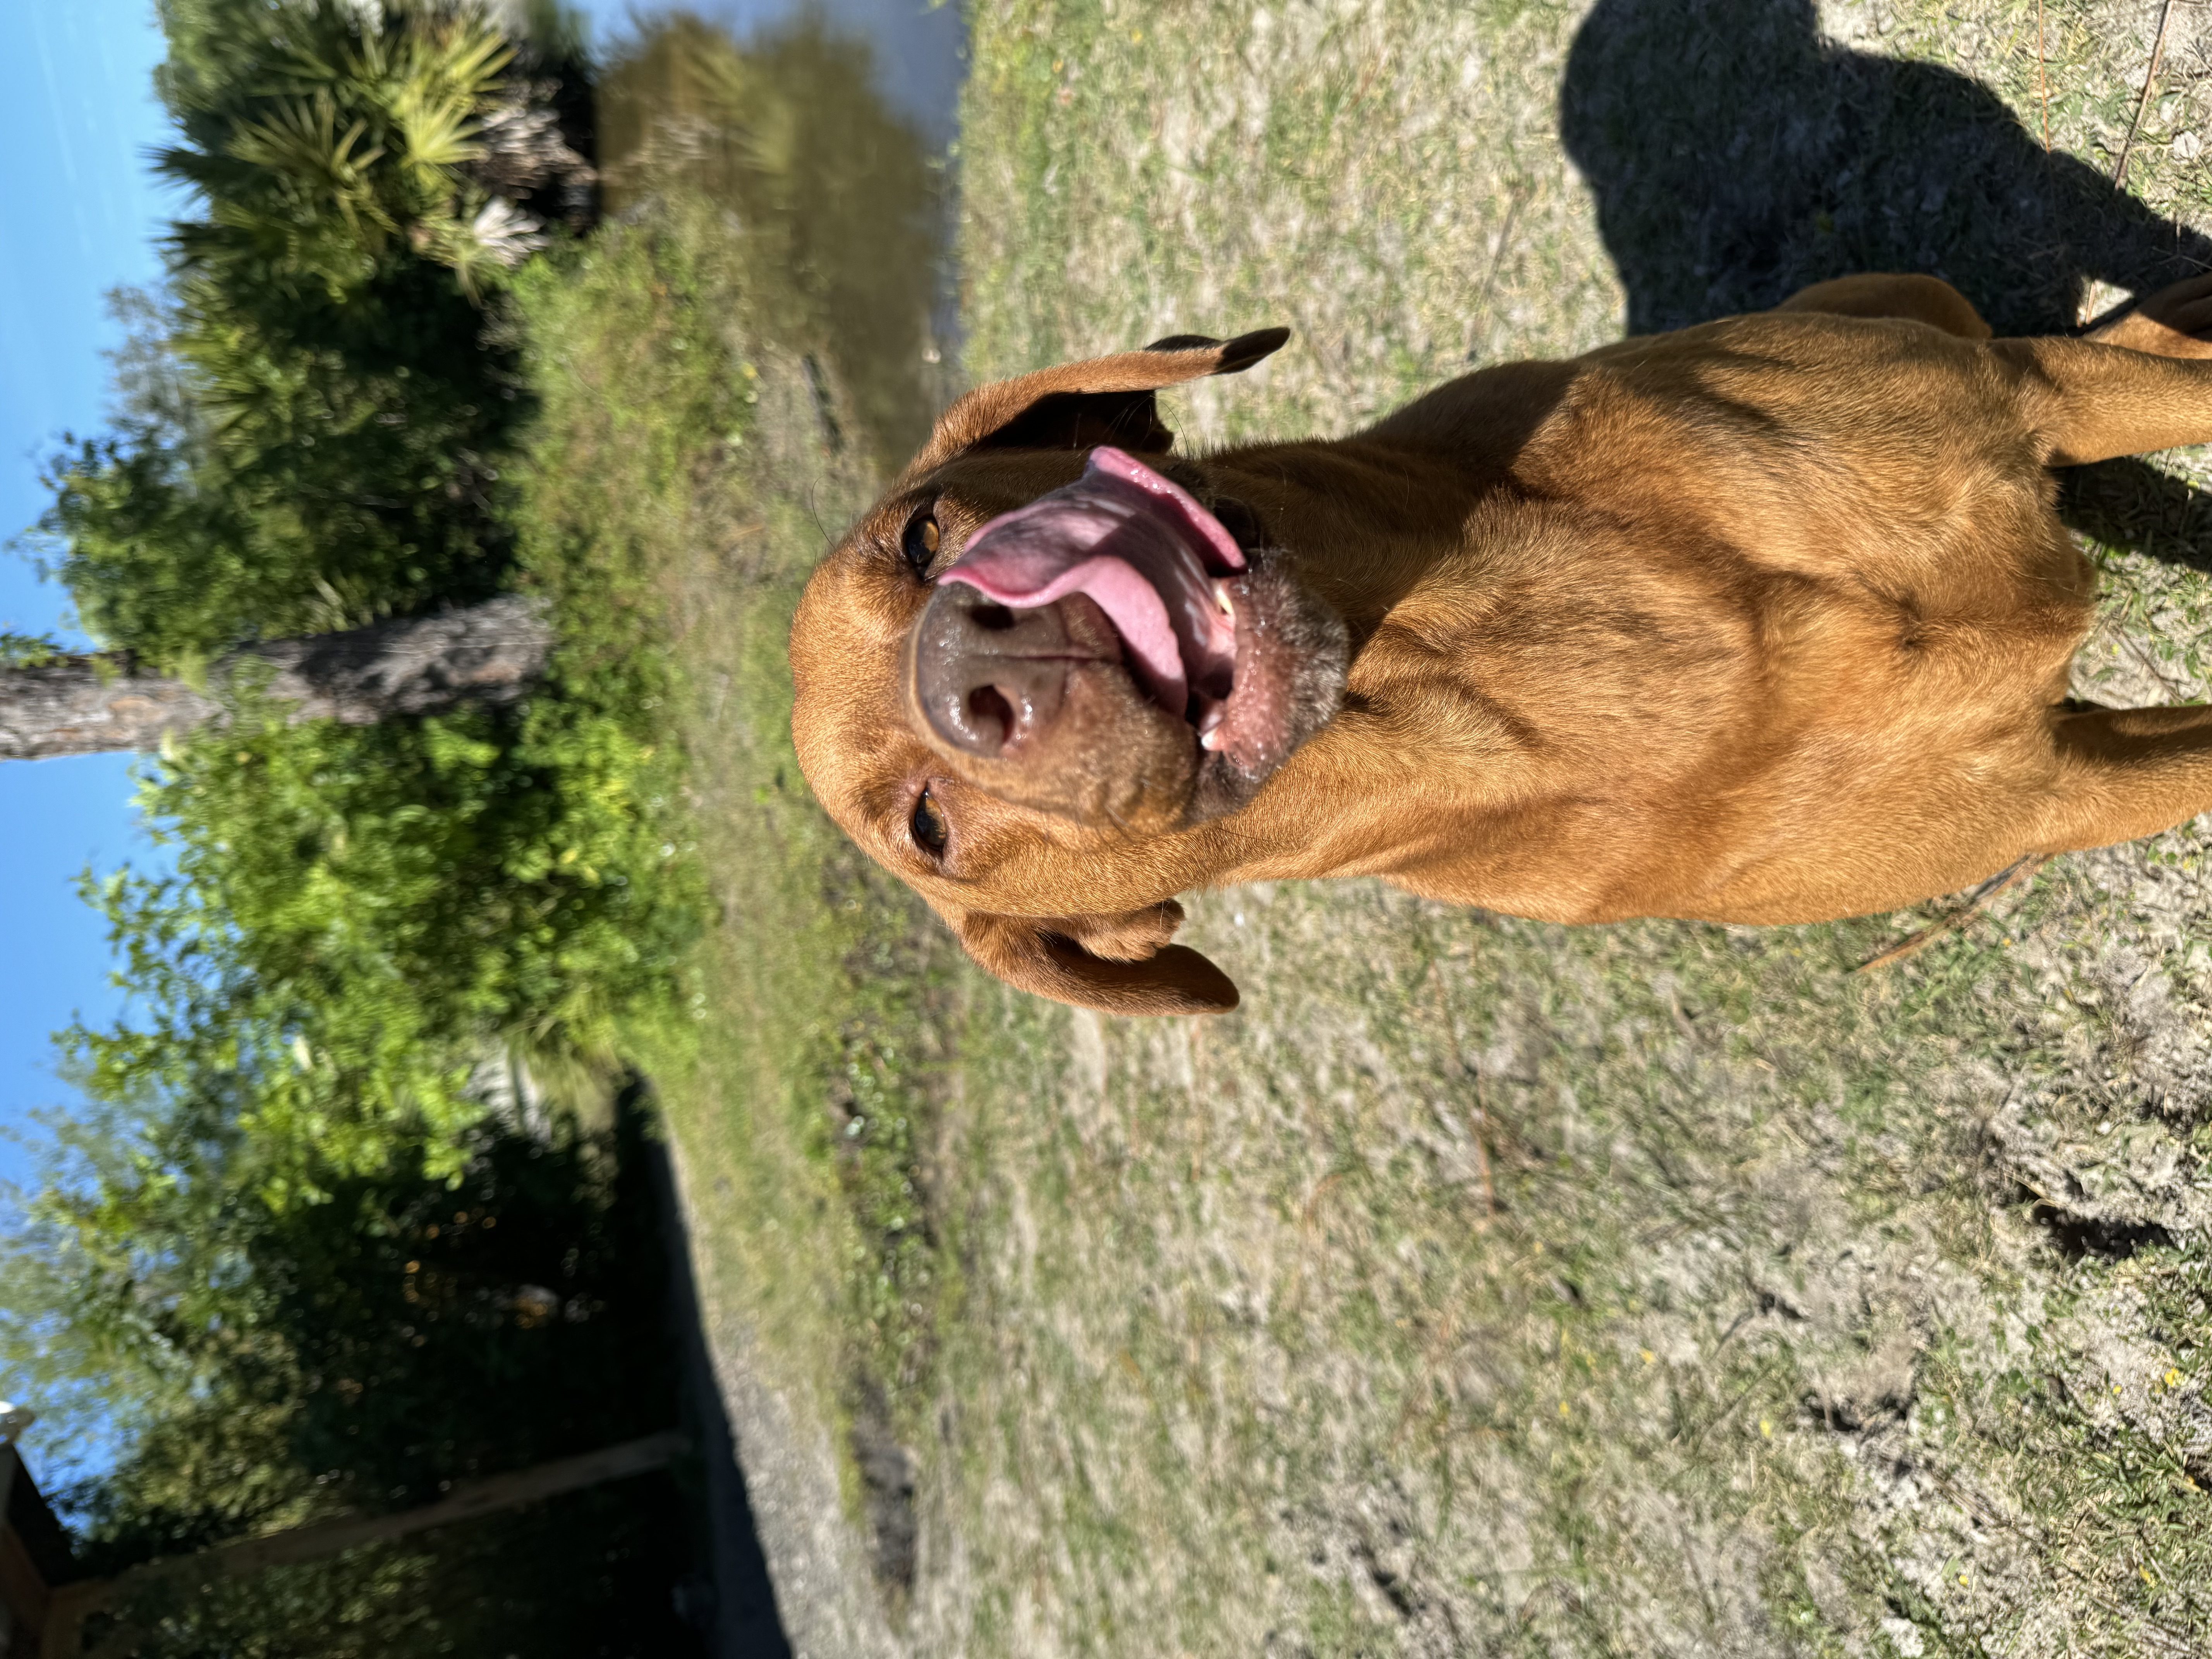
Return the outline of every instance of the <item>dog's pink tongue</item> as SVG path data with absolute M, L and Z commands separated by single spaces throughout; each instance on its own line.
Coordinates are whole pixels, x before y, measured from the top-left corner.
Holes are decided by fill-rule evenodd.
M 1224 696 L 1235 666 L 1235 626 L 1214 599 L 1206 566 L 1213 562 L 1230 573 L 1244 568 L 1244 556 L 1221 526 L 1182 489 L 1121 451 L 1103 446 L 1091 453 L 1081 480 L 984 525 L 962 556 L 938 579 L 971 586 L 991 599 L 1017 609 L 1034 609 L 1079 592 L 1098 605 L 1119 632 L 1135 670 L 1163 707 L 1182 714 L 1194 682 L 1211 697 Z

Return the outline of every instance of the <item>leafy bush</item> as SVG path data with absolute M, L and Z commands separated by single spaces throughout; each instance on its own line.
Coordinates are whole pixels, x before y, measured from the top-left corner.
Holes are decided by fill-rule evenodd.
M 829 32 L 818 17 L 799 21 L 740 49 L 726 32 L 679 12 L 641 30 L 600 77 L 600 130 L 610 206 L 622 211 L 651 202 L 680 216 L 688 202 L 709 201 L 743 224 L 750 267 L 766 275 L 746 295 L 759 331 L 784 347 L 819 359 L 836 388 L 860 429 L 855 435 L 880 466 L 895 472 L 927 435 L 942 392 L 931 369 L 930 313 L 942 276 L 939 220 L 947 207 L 944 173 L 932 167 L 921 138 L 878 94 L 866 48 Z
M 163 668 L 191 665 L 247 641 L 338 629 L 386 615 L 489 597 L 506 577 L 514 555 L 499 478 L 510 445 L 507 386 L 455 385 L 396 361 L 380 372 L 349 374 L 325 353 L 258 350 L 239 339 L 242 374 L 207 348 L 172 342 L 198 380 L 252 380 L 252 407 L 217 413 L 222 425 L 199 434 L 129 433 L 83 441 L 48 465 L 53 501 L 40 528 L 64 550 L 57 568 L 94 636 Z M 465 335 L 452 346 L 459 362 L 473 364 L 483 356 Z
M 374 7 L 302 0 L 253 5 L 249 0 L 172 0 L 167 9 L 172 49 L 159 84 L 186 143 L 161 155 L 161 171 L 200 191 L 209 213 L 175 228 L 173 246 L 182 268 L 271 338 L 365 344 L 345 307 L 424 262 L 448 269 L 466 295 L 494 285 L 529 246 L 514 222 L 464 170 L 483 156 L 482 126 L 515 51 L 477 6 L 448 0 L 388 0 Z M 400 317 L 435 312 L 436 307 L 394 307 Z
M 690 882 L 645 788 L 659 789 L 653 745 L 617 714 L 555 694 L 521 713 L 482 711 L 365 727 L 290 725 L 248 702 L 229 731 L 182 748 L 144 785 L 140 803 L 159 840 L 177 847 L 173 875 L 118 874 L 86 889 L 108 916 L 138 1011 L 109 1031 L 76 1028 L 66 1040 L 88 1091 L 112 1102 L 164 1097 L 218 1115 L 252 1137 L 272 1195 L 301 1180 L 307 1158 L 343 1172 L 379 1168 L 395 1133 L 428 1132 L 454 1147 L 483 1109 L 467 1086 L 471 1066 L 497 1042 L 594 1057 L 611 1053 L 617 1021 L 635 1004 L 665 1000 L 696 914 Z

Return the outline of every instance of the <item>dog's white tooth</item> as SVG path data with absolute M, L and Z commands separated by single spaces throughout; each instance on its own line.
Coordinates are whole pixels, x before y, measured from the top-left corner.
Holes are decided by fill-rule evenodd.
M 1217 580 L 1213 585 L 1213 591 L 1218 605 L 1223 613 L 1233 619 L 1236 614 L 1227 580 Z
M 1201 748 L 1210 750 L 1219 749 L 1220 738 L 1218 729 L 1209 729 L 1200 733 L 1200 741 Z

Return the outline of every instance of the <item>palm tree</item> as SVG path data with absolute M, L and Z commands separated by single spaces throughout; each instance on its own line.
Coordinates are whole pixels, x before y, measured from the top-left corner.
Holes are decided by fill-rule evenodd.
M 254 14 L 262 38 L 237 61 L 173 64 L 165 83 L 188 143 L 161 154 L 159 170 L 201 194 L 206 217 L 177 227 L 171 242 L 181 277 L 207 277 L 227 288 L 319 289 L 341 304 L 395 262 L 422 256 L 453 270 L 465 293 L 474 298 L 538 245 L 538 224 L 478 183 L 471 168 L 489 160 L 487 133 L 511 142 L 518 125 L 504 77 L 516 53 L 477 7 L 443 0 L 396 0 L 373 9 L 325 0 L 292 0 Z M 228 20 L 230 51 L 239 52 L 236 20 Z
M 487 337 L 483 307 L 511 268 L 542 242 L 539 223 L 493 188 L 526 189 L 549 168 L 584 168 L 540 118 L 547 87 L 515 76 L 516 48 L 467 0 L 161 0 L 172 52 L 160 80 L 179 134 L 158 166 L 196 193 L 193 215 L 171 228 L 167 290 L 147 322 L 166 378 L 167 419 L 139 422 L 56 459 L 54 501 L 40 527 L 64 551 L 56 566 L 94 636 L 136 656 L 17 664 L 0 700 L 16 737 L 0 754 L 64 752 L 52 746 L 137 747 L 205 714 L 207 696 L 143 672 L 213 659 L 251 640 L 345 629 L 369 617 L 482 600 L 500 586 L 514 547 L 502 471 L 510 470 L 517 419 L 526 409 L 511 341 Z M 297 648 L 258 646 L 239 662 Z

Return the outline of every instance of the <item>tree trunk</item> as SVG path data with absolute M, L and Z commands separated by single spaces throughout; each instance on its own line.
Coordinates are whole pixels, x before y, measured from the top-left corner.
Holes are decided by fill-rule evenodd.
M 266 677 L 268 696 L 292 705 L 295 721 L 325 718 L 362 726 L 396 716 L 441 712 L 463 704 L 500 705 L 517 701 L 543 672 L 553 641 L 550 626 L 536 602 L 508 594 L 466 609 L 428 617 L 391 620 L 347 632 L 259 644 L 224 657 L 210 674 L 205 688 L 133 672 L 126 656 L 75 656 L 41 666 L 0 669 L 0 761 L 149 749 L 224 715 L 222 689 L 244 669 L 250 682 Z

